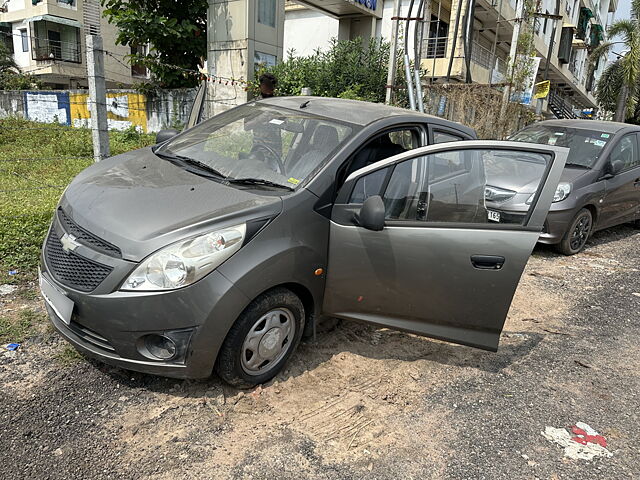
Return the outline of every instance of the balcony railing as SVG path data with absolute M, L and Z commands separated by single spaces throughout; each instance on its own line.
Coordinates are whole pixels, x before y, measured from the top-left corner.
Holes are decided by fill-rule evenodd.
M 473 42 L 471 53 L 471 61 L 481 66 L 486 69 L 490 70 L 493 68 L 494 60 L 494 56 L 492 52 L 487 48 L 478 43 Z
M 40 41 L 40 45 L 33 46 L 33 55 L 34 59 L 39 61 L 50 60 L 57 60 L 75 63 L 81 63 L 82 61 L 79 47 L 75 44 L 70 44 L 66 42 L 54 42 Z
M 442 58 L 446 58 L 448 37 L 433 37 L 423 41 L 423 58 L 427 59 Z

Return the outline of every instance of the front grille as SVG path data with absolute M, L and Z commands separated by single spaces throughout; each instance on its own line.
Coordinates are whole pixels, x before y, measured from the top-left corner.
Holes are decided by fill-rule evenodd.
M 81 338 L 88 343 L 90 343 L 99 348 L 111 352 L 115 352 L 115 348 L 111 345 L 109 341 L 92 330 L 72 320 L 69 325 L 69 329 L 75 334 Z
M 61 208 L 58 208 L 58 219 L 65 232 L 66 232 L 72 235 L 81 243 L 95 250 L 110 256 L 118 258 L 122 258 L 121 250 L 116 246 L 109 243 L 84 229 L 71 220 Z
M 48 267 L 54 278 L 63 284 L 80 291 L 85 292 L 91 292 L 110 274 L 113 268 L 95 262 L 85 258 L 71 251 L 67 253 L 63 250 L 62 244 L 52 228 L 46 241 L 45 254 L 45 259 Z

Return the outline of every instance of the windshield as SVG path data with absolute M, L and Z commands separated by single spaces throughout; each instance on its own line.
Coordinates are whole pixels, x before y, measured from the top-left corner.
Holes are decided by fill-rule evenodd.
M 527 142 L 565 147 L 570 149 L 566 165 L 592 168 L 600 156 L 603 149 L 608 142 L 613 138 L 613 134 L 599 132 L 586 129 L 580 129 L 550 126 L 548 125 L 533 125 L 522 130 L 514 134 L 510 139 L 514 141 Z
M 294 188 L 314 172 L 342 142 L 352 134 L 354 127 L 328 119 L 290 110 L 261 105 L 253 103 L 244 105 L 216 116 L 166 143 L 155 151 L 157 155 L 167 157 L 209 171 L 212 175 L 225 177 L 229 182 Z

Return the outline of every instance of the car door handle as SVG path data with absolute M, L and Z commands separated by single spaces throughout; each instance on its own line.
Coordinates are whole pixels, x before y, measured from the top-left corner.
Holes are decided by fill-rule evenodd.
M 637 178 L 634 182 L 634 186 L 637 187 L 639 187 L 640 185 L 640 178 Z
M 474 267 L 478 269 L 498 270 L 502 268 L 505 262 L 505 257 L 500 256 L 486 255 L 471 255 L 471 262 Z

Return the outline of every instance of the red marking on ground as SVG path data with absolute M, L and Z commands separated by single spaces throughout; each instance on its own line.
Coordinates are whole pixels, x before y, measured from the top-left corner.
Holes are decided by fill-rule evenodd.
M 587 445 L 587 443 L 594 443 L 606 448 L 607 442 L 605 438 L 601 435 L 590 435 L 584 430 L 576 426 L 572 426 L 571 431 L 577 436 L 570 439 L 583 445 Z

